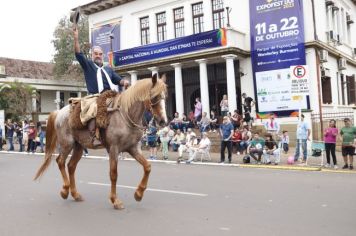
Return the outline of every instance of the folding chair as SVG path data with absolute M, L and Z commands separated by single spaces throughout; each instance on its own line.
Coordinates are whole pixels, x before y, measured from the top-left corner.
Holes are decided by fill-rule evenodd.
M 206 160 L 211 161 L 210 150 L 211 145 L 208 145 L 205 149 L 201 150 L 200 149 L 198 153 L 200 154 L 200 161 L 202 162 L 204 157 L 206 157 Z
M 308 161 L 311 156 L 318 158 L 320 156 L 318 155 L 313 155 L 313 153 L 321 152 L 320 157 L 321 155 L 321 162 L 320 166 L 323 166 L 324 164 L 324 157 L 325 145 L 324 141 L 312 141 L 311 146 L 312 155 L 309 155 L 306 161 L 306 165 L 308 165 Z

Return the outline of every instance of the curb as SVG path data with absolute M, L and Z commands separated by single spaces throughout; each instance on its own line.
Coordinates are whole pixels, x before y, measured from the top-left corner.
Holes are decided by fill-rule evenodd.
M 191 162 L 189 165 L 182 161 L 179 165 L 176 161 L 168 160 L 148 160 L 149 162 L 156 163 L 172 164 L 185 166 L 193 165 L 210 166 L 234 167 L 248 168 L 265 169 L 285 170 L 304 171 L 316 171 L 330 173 L 356 174 L 356 171 L 346 170 L 341 170 L 325 169 L 321 167 L 303 166 L 286 166 L 264 165 L 242 164 L 234 164 L 209 162 L 201 162 L 199 161 L 195 162 Z M 44 153 L 36 153 L 34 154 L 25 152 L 7 151 L 0 151 L 0 153 L 9 154 L 18 154 L 32 156 L 37 155 L 44 156 Z M 108 156 L 94 156 L 90 155 L 82 158 L 86 159 L 109 160 Z M 122 161 L 135 161 L 135 159 L 131 157 L 127 157 L 124 159 L 119 159 Z M 57 153 L 52 155 L 58 155 Z

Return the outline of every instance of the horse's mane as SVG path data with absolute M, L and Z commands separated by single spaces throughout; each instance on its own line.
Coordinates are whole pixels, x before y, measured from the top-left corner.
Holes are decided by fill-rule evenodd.
M 134 85 L 130 87 L 121 94 L 118 99 L 115 103 L 114 107 L 119 107 L 125 111 L 125 112 L 129 112 L 128 111 L 132 105 L 136 102 L 140 102 L 147 101 L 161 94 L 162 92 L 165 93 L 167 92 L 167 87 L 165 83 L 160 79 L 157 79 L 157 82 L 153 88 L 152 87 L 153 83 L 151 78 L 146 79 L 138 80 Z

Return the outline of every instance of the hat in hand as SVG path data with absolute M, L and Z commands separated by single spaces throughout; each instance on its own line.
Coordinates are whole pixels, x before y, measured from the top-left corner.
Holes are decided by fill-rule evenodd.
M 80 15 L 80 7 L 79 7 L 77 8 L 76 9 L 76 10 L 71 12 L 70 15 L 70 22 L 71 22 L 75 25 L 78 23 Z

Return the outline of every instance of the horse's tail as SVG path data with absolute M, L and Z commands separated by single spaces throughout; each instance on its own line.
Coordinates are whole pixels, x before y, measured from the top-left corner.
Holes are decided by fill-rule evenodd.
M 55 123 L 57 114 L 57 112 L 51 112 L 48 118 L 46 132 L 46 144 L 45 155 L 45 159 L 43 163 L 37 172 L 34 178 L 34 180 L 38 179 L 39 177 L 43 175 L 44 172 L 48 167 L 51 162 L 52 158 L 51 158 L 56 148 L 57 140 L 57 136 L 55 127 Z

